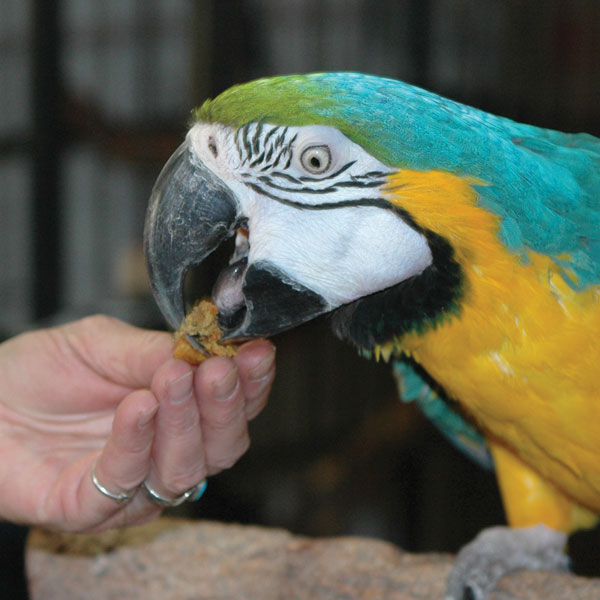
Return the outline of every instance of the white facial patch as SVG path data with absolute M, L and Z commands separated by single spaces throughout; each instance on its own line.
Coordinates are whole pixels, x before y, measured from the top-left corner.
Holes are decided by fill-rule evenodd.
M 290 277 L 323 297 L 332 308 L 385 289 L 421 272 L 432 263 L 431 252 L 424 236 L 407 225 L 392 211 L 374 207 L 350 207 L 319 211 L 304 211 L 281 205 L 265 203 L 255 209 L 255 217 L 250 219 L 250 243 L 249 262 L 267 261 L 275 265 Z
M 332 308 L 385 289 L 422 272 L 433 260 L 425 237 L 406 223 L 383 201 L 380 189 L 386 182 L 386 176 L 395 170 L 377 160 L 335 128 L 324 126 L 289 127 L 252 123 L 235 130 L 220 124 L 197 124 L 189 132 L 188 141 L 194 154 L 229 186 L 238 200 L 243 217 L 247 218 L 249 234 L 248 265 L 264 261 L 276 267 L 289 277 L 323 297 Z

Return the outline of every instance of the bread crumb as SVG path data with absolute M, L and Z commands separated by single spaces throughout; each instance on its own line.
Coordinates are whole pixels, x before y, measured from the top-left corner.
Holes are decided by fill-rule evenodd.
M 218 324 L 218 307 L 209 299 L 203 299 L 198 301 L 187 315 L 179 328 L 174 335 L 175 343 L 173 353 L 174 358 L 183 360 L 193 365 L 198 365 L 212 356 L 234 357 L 240 345 L 221 342 L 222 332 Z M 186 339 L 186 335 L 193 335 L 208 354 L 205 354 L 191 345 Z

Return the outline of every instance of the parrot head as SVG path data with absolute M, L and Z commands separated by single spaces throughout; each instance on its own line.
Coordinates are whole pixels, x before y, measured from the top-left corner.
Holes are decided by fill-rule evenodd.
M 438 319 L 456 307 L 461 287 L 461 269 L 454 259 L 452 247 L 441 235 L 419 225 L 411 214 L 390 199 L 394 186 L 389 177 L 411 161 L 398 151 L 397 133 L 389 131 L 400 124 L 412 153 L 417 127 L 411 123 L 420 109 L 407 103 L 405 115 L 392 114 L 389 95 L 377 92 L 380 79 L 346 73 L 275 77 L 235 86 L 194 112 L 194 121 L 186 137 L 160 173 L 150 198 L 145 227 L 145 251 L 154 297 L 170 326 L 177 329 L 185 314 L 183 284 L 187 270 L 200 263 L 229 237 L 236 239 L 234 253 L 211 289 L 225 340 L 238 340 L 275 334 L 332 311 L 335 331 L 365 350 Z M 394 153 L 389 149 L 390 136 L 394 136 Z

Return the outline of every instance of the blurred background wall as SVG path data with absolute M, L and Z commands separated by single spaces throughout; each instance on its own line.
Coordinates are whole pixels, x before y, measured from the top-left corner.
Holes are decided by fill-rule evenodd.
M 163 326 L 149 294 L 140 247 L 146 201 L 161 166 L 185 134 L 190 109 L 236 82 L 270 74 L 324 70 L 356 70 L 402 79 L 486 110 L 546 127 L 600 134 L 600 3 L 596 0 L 146 0 L 0 0 L 0 335 L 5 338 L 28 328 L 57 323 L 101 311 L 143 326 Z M 362 360 L 330 335 L 326 319 L 279 337 L 279 375 L 269 408 L 253 425 L 253 448 L 235 469 L 211 480 L 210 490 L 197 509 L 198 516 L 289 527 L 296 532 L 319 535 L 354 533 L 384 537 L 413 550 L 455 550 L 482 526 L 503 520 L 493 479 L 452 450 L 412 407 L 399 404 L 388 368 Z

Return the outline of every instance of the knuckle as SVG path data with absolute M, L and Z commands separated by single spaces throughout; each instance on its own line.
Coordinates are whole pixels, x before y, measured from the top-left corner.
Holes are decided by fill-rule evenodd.
M 250 447 L 250 437 L 246 434 L 241 441 L 239 448 L 239 453 L 237 458 L 236 461 L 248 451 Z
M 234 466 L 238 461 L 246 452 L 249 448 L 250 444 L 250 440 L 248 435 L 244 435 L 237 440 L 233 447 L 228 448 L 228 453 L 211 457 L 210 461 L 211 469 L 214 471 L 220 471 L 228 469 Z
M 223 410 L 216 411 L 209 416 L 206 416 L 206 423 L 209 427 L 217 432 L 222 432 L 228 430 L 233 427 L 238 427 L 243 417 L 244 424 L 245 422 L 245 416 L 240 405 L 233 407 L 228 407 Z
M 248 400 L 254 402 L 260 402 L 264 404 L 266 403 L 268 397 L 272 387 L 273 381 L 269 380 L 263 382 L 253 390 L 251 394 L 248 394 Z
M 166 332 L 162 331 L 148 330 L 143 330 L 144 340 L 143 347 L 153 347 L 164 344 L 168 344 L 170 350 L 171 346 L 171 336 Z
M 252 419 L 256 417 L 266 407 L 270 391 L 270 386 L 260 391 L 260 393 L 250 398 L 248 398 L 246 406 L 246 415 L 248 419 Z
M 220 471 L 229 469 L 235 465 L 239 458 L 239 456 L 231 455 L 224 456 L 218 457 L 211 461 L 213 470 Z
M 128 431 L 121 427 L 121 430 L 117 430 L 116 435 L 113 434 L 112 438 L 110 440 L 115 452 L 121 455 L 126 455 L 130 458 L 142 458 L 147 455 L 152 444 L 152 439 L 147 437 L 130 435 L 127 437 Z
M 100 332 L 104 332 L 118 324 L 120 325 L 121 321 L 113 317 L 102 314 L 93 314 L 95 315 L 86 316 L 79 320 L 79 325 L 85 330 Z
M 179 438 L 183 436 L 188 436 L 199 431 L 199 425 L 200 421 L 199 416 L 196 411 L 191 411 L 188 413 L 179 415 L 175 417 L 166 420 L 163 424 L 166 435 L 171 438 Z
M 174 474 L 165 481 L 165 486 L 174 496 L 178 496 L 184 493 L 191 488 L 195 486 L 206 477 L 206 470 L 202 469 L 186 473 Z

